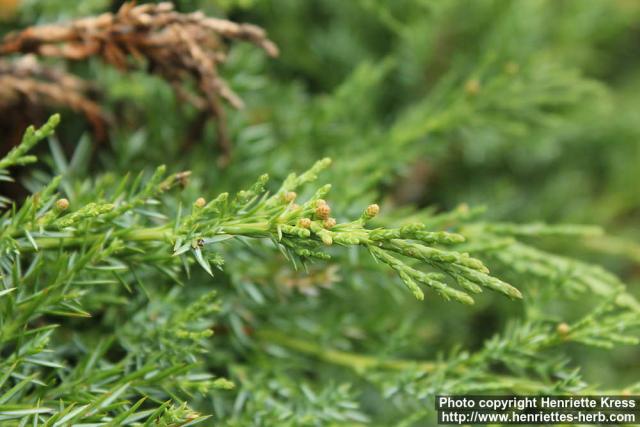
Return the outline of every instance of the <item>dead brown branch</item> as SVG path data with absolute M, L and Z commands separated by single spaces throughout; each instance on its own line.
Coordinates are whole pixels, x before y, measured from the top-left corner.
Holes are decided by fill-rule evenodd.
M 259 27 L 205 16 L 200 12 L 184 14 L 174 11 L 172 3 L 146 4 L 137 6 L 132 2 L 123 5 L 116 14 L 109 13 L 81 19 L 64 24 L 54 24 L 31 27 L 19 32 L 7 35 L 0 47 L 0 56 L 15 53 L 34 53 L 42 56 L 57 57 L 73 60 L 83 60 L 93 56 L 97 56 L 122 70 L 139 68 L 146 63 L 151 71 L 168 81 L 176 91 L 177 95 L 214 117 L 217 123 L 219 143 L 224 157 L 228 159 L 230 146 L 224 120 L 223 99 L 236 108 L 242 108 L 242 101 L 218 74 L 218 67 L 225 59 L 224 39 L 236 39 L 250 41 L 263 49 L 271 56 L 277 56 L 278 50 L 274 43 L 267 39 L 265 32 Z M 189 93 L 184 84 L 189 78 L 197 81 L 198 93 Z
M 50 114 L 52 109 L 68 108 L 84 115 L 91 124 L 98 140 L 104 139 L 107 130 L 105 115 L 97 104 L 87 97 L 91 88 L 86 82 L 59 69 L 42 66 L 33 55 L 27 55 L 15 61 L 0 60 L 0 114 L 2 114 L 4 131 L 10 135 L 6 142 L 12 144 L 20 141 L 20 134 L 28 124 L 37 123 L 44 119 L 46 114 Z

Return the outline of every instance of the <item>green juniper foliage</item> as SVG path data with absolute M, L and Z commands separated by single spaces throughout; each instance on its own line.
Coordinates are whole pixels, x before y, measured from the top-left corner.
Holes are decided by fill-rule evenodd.
M 640 394 L 639 337 L 640 326 L 638 229 L 640 136 L 636 90 L 640 82 L 638 58 L 622 57 L 637 37 L 640 8 L 635 2 L 602 0 L 536 1 L 477 0 L 324 1 L 180 0 L 175 8 L 259 24 L 280 47 L 281 57 L 271 61 L 251 46 L 233 45 L 221 74 L 246 105 L 243 111 L 227 111 L 228 132 L 233 143 L 229 165 L 219 167 L 215 123 L 207 123 L 201 136 L 191 135 L 199 114 L 178 100 L 166 82 L 141 72 L 124 73 L 96 60 L 67 67 L 102 88 L 100 102 L 115 123 L 107 143 L 94 141 L 81 117 L 67 110 L 24 132 L 22 142 L 0 155 L 0 180 L 13 190 L 2 195 L 0 221 L 0 426 L 188 426 L 433 426 L 435 394 Z M 73 9 L 63 0 L 23 0 L 1 26 L 6 30 L 115 10 L 120 2 L 93 0 Z

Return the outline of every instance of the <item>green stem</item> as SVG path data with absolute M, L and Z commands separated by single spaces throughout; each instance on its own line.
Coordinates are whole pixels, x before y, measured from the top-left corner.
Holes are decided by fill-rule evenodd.
M 80 246 L 83 244 L 94 242 L 104 237 L 105 233 L 91 234 L 78 236 L 60 237 L 39 237 L 34 239 L 38 249 L 44 249 L 63 248 Z M 147 228 L 136 230 L 125 230 L 121 232 L 114 233 L 112 237 L 117 237 L 127 241 L 169 241 L 174 238 L 172 229 L 166 226 L 161 227 Z M 26 241 L 20 243 L 19 251 L 26 252 L 36 250 L 30 242 Z
M 432 372 L 443 365 L 439 363 L 406 360 L 400 359 L 383 359 L 337 350 L 333 350 L 309 341 L 293 338 L 285 334 L 271 330 L 257 332 L 259 339 L 268 342 L 274 343 L 312 356 L 320 360 L 359 371 L 375 368 L 397 370 L 413 369 L 425 372 Z
M 177 237 L 171 225 L 165 225 L 165 226 L 146 228 L 134 230 L 122 230 L 112 234 L 116 237 L 128 242 L 143 242 L 147 241 L 170 242 L 175 241 Z M 104 233 L 62 237 L 39 237 L 34 239 L 38 249 L 49 249 L 75 247 L 101 239 L 106 235 Z M 269 222 L 245 223 L 231 223 L 221 225 L 219 231 L 222 234 L 227 234 L 251 237 L 269 237 L 271 230 Z M 24 252 L 35 251 L 34 246 L 28 241 L 22 241 L 19 247 L 20 251 Z

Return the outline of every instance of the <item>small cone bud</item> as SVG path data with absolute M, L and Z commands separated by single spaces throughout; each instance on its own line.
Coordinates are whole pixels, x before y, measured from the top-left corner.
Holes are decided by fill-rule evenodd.
M 68 199 L 64 198 L 57 200 L 55 204 L 56 208 L 62 211 L 63 211 L 69 208 L 69 203 Z
M 559 324 L 558 324 L 556 329 L 558 334 L 563 337 L 565 337 L 569 334 L 570 330 L 570 326 L 567 323 L 563 322 Z
M 467 94 L 473 96 L 477 95 L 480 92 L 481 88 L 480 82 L 476 79 L 471 79 L 466 82 L 464 89 Z
M 299 227 L 307 229 L 310 228 L 311 224 L 311 219 L 307 218 L 300 218 L 298 221 L 298 225 Z
M 326 205 L 328 203 L 323 199 L 317 199 L 315 202 L 315 206 L 318 207 L 322 205 Z
M 325 204 L 321 204 L 317 206 L 315 212 L 318 218 L 324 220 L 328 219 L 330 217 L 331 209 L 326 203 Z
M 205 206 L 206 202 L 205 198 L 199 197 L 195 202 L 194 204 L 196 207 L 201 208 Z
M 290 192 L 285 193 L 283 197 L 285 201 L 285 202 L 290 203 L 294 201 L 296 199 L 297 195 L 295 192 L 290 191 Z
M 378 214 L 380 210 L 379 206 L 376 204 L 371 204 L 365 209 L 364 216 L 366 220 L 371 219 L 378 215 Z
M 333 218 L 327 218 L 327 219 L 323 221 L 323 224 L 324 228 L 329 229 L 330 229 L 336 225 L 336 220 Z

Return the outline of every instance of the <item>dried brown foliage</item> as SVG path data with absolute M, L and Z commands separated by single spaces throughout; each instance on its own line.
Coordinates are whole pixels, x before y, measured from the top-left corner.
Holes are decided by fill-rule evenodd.
M 225 123 L 222 98 L 238 109 L 243 103 L 219 75 L 217 66 L 225 60 L 224 39 L 236 39 L 250 41 L 263 49 L 271 56 L 277 56 L 278 50 L 274 43 L 267 39 L 265 32 L 259 27 L 206 16 L 200 12 L 184 14 L 174 11 L 172 3 L 147 4 L 136 6 L 135 1 L 123 5 L 118 12 L 80 19 L 67 23 L 36 26 L 8 35 L 0 46 L 0 56 L 15 53 L 33 53 L 44 56 L 65 58 L 71 60 L 83 60 L 93 56 L 99 57 L 122 70 L 129 70 L 147 65 L 149 70 L 168 81 L 179 96 L 216 119 L 219 139 L 223 154 L 228 156 L 230 149 Z M 194 93 L 187 90 L 184 82 L 192 78 L 197 83 L 198 91 Z
M 22 133 L 28 124 L 41 122 L 52 109 L 67 108 L 83 114 L 92 125 L 98 139 L 103 139 L 106 134 L 106 123 L 105 116 L 98 105 L 88 97 L 91 87 L 84 81 L 59 69 L 48 67 L 41 65 L 33 55 L 27 55 L 14 61 L 0 60 L 0 114 L 2 118 L 1 127 L 7 143 L 12 145 L 19 141 Z

